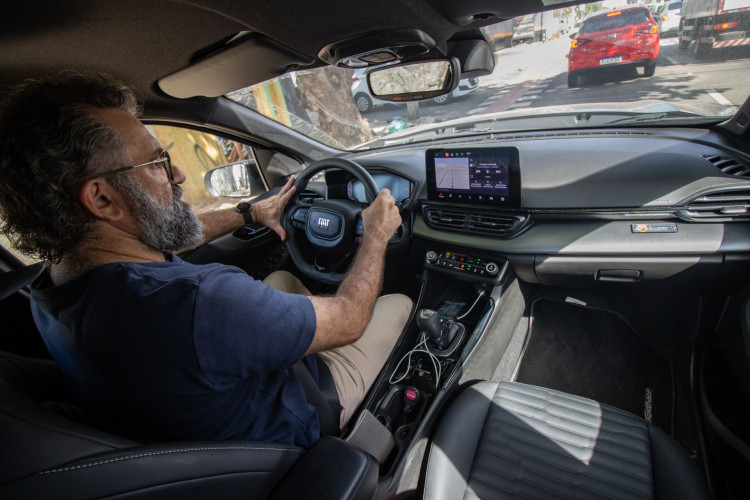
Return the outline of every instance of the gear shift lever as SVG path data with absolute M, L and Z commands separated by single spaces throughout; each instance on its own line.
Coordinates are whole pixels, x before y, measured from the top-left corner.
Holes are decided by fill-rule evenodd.
M 429 309 L 420 309 L 420 310 L 417 316 L 417 324 L 421 331 L 426 332 L 428 336 L 435 344 L 439 344 L 442 334 L 442 327 L 440 315 L 437 311 Z

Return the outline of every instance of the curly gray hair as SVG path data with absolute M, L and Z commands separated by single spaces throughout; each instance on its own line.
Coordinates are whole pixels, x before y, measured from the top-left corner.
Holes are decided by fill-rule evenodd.
M 95 220 L 78 200 L 78 192 L 83 182 L 97 172 L 124 163 L 124 147 L 118 135 L 92 115 L 91 108 L 125 110 L 138 117 L 141 109 L 133 89 L 106 75 L 95 73 L 68 73 L 54 79 L 28 80 L 7 93 L 0 107 L 0 229 L 21 253 L 44 260 L 59 261 L 65 253 L 74 249 L 88 234 Z

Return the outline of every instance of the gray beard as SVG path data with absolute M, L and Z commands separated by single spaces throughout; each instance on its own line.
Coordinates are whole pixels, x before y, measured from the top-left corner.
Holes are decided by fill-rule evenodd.
M 177 185 L 172 186 L 173 197 L 172 202 L 163 203 L 146 190 L 141 184 L 128 176 L 122 176 L 116 183 L 128 198 L 130 207 L 137 219 L 141 231 L 140 240 L 151 249 L 162 252 L 175 252 L 196 247 L 203 243 L 202 224 L 190 206 L 181 199 L 183 191 L 181 187 Z

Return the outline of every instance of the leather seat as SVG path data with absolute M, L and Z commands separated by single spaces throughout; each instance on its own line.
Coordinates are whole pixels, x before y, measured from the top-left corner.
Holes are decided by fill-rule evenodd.
M 28 358 L 0 352 L 0 498 L 99 498 L 113 496 L 125 498 L 293 498 L 309 497 L 334 499 L 345 498 L 372 498 L 377 488 L 378 464 L 372 456 L 336 438 L 324 436 L 307 451 L 293 446 L 265 443 L 236 441 L 145 444 L 101 431 L 86 425 L 86 414 L 66 399 L 62 376 L 54 362 Z
M 583 398 L 548 389 L 511 382 L 482 381 L 465 388 L 446 410 L 438 426 L 430 449 L 425 480 L 425 498 L 436 499 L 521 497 L 526 498 L 710 498 L 710 493 L 700 471 L 681 447 L 670 437 L 649 423 L 627 412 Z

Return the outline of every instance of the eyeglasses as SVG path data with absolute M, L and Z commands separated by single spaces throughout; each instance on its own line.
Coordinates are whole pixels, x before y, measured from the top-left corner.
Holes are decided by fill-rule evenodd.
M 137 165 L 129 166 L 98 173 L 95 175 L 86 179 L 87 180 L 114 174 L 126 171 L 145 166 L 161 163 L 164 168 L 168 178 L 170 181 L 174 181 L 174 175 L 170 156 L 168 152 L 165 151 L 159 154 L 159 158 L 155 160 Z

